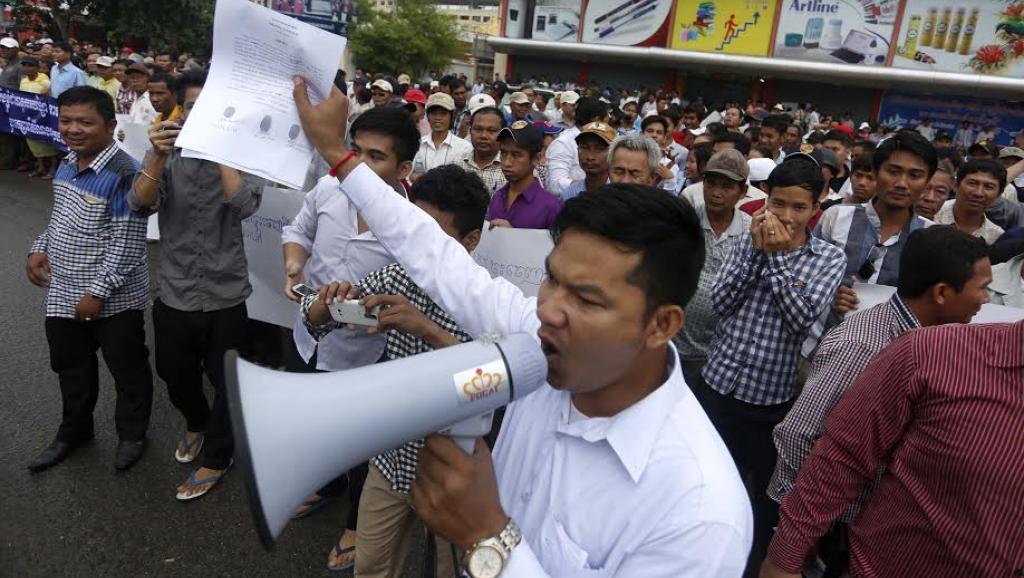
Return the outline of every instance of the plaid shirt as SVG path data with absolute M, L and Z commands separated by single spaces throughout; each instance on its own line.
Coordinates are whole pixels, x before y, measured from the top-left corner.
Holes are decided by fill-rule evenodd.
M 147 303 L 149 285 L 146 258 L 146 218 L 130 209 L 128 198 L 139 164 L 112 142 L 83 171 L 78 169 L 76 152 L 69 153 L 61 163 L 53 180 L 54 202 L 48 227 L 34 242 L 30 251 L 48 255 L 51 273 L 46 300 L 46 316 L 73 318 L 77 304 L 86 292 L 104 300 L 99 317 L 108 317 L 127 310 L 144 309 Z
M 788 415 L 775 429 L 773 435 L 778 454 L 775 471 L 767 492 L 771 498 L 781 503 L 783 496 L 794 487 L 799 470 L 823 431 L 826 417 L 874 356 L 908 330 L 920 327 L 920 323 L 901 298 L 895 293 L 888 301 L 851 316 L 827 334 L 815 356 L 804 388 Z M 865 495 L 844 514 L 843 521 L 848 522 L 854 518 Z
M 712 293 L 714 310 L 722 318 L 708 352 L 708 362 L 702 371 L 707 384 L 720 393 L 754 405 L 774 405 L 786 402 L 792 397 L 800 347 L 815 319 L 830 305 L 847 262 L 842 250 L 811 236 L 805 245 L 793 251 L 768 253 L 754 248 L 750 234 L 746 233 L 735 242 L 719 274 Z
M 471 341 L 471 337 L 461 329 L 449 315 L 429 298 L 409 277 L 404 268 L 397 264 L 390 264 L 368 275 L 359 283 L 363 296 L 376 295 L 401 295 L 429 319 L 462 342 Z M 390 482 L 393 492 L 408 493 L 415 479 L 419 451 L 423 446 L 423 440 L 419 439 L 407 443 L 396 449 L 386 451 L 370 460 Z M 390 329 L 386 334 L 385 356 L 387 360 L 399 359 L 435 350 L 427 342 L 411 334 Z M 308 312 L 316 296 L 308 296 L 302 300 L 302 314 L 308 331 L 318 341 L 341 325 L 332 320 L 321 326 L 313 325 L 308 321 Z
M 508 183 L 501 169 L 500 160 L 500 153 L 487 165 L 479 168 L 473 159 L 474 151 L 469 151 L 455 163 L 466 171 L 472 172 L 481 177 L 488 189 L 488 192 L 492 197 L 496 190 Z

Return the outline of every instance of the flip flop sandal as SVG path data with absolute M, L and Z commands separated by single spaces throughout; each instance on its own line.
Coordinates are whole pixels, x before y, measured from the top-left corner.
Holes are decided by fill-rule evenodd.
M 187 436 L 184 433 L 175 450 L 175 458 L 178 463 L 186 464 L 194 461 L 201 452 L 205 441 L 205 436 L 200 433 L 190 444 L 187 440 Z M 184 454 L 178 452 L 183 446 Z M 189 454 L 193 454 L 190 459 Z
M 317 498 L 309 499 L 305 500 L 300 506 L 306 509 L 300 513 L 297 513 L 292 516 L 293 521 L 294 520 L 305 518 L 315 513 L 333 501 L 333 498 L 325 496 L 318 495 Z
M 327 567 L 328 571 L 333 575 L 347 573 L 353 569 L 355 560 L 353 556 L 352 561 L 342 565 L 334 566 L 328 563 Z M 337 559 L 351 552 L 355 551 L 355 545 L 345 548 L 341 548 L 339 543 L 333 547 L 332 552 Z
M 218 474 L 215 474 L 202 479 L 197 479 L 196 474 L 198 470 L 192 472 L 187 481 L 186 492 L 201 486 L 206 485 L 205 489 L 190 495 L 180 491 L 176 495 L 176 500 L 184 502 L 194 500 L 203 496 L 216 487 L 227 472 L 231 466 L 231 462 L 227 467 Z

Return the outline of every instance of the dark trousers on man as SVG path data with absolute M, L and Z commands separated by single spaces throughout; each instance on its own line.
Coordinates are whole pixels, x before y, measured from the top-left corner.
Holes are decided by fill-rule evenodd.
M 792 401 L 776 405 L 760 406 L 748 403 L 720 393 L 711 388 L 699 373 L 692 378 L 700 382 L 691 386 L 707 415 L 715 426 L 730 452 L 750 497 L 754 521 L 754 541 L 744 576 L 756 577 L 772 536 L 773 528 L 778 524 L 779 506 L 766 494 L 776 464 L 777 454 L 772 435 L 775 426 L 783 420 L 792 405 Z
M 172 308 L 157 300 L 153 310 L 157 374 L 166 382 L 171 403 L 185 416 L 188 432 L 203 432 L 205 437 L 202 461 L 202 467 L 218 470 L 227 468 L 233 455 L 234 445 L 224 379 L 224 354 L 231 349 L 240 349 L 245 339 L 244 325 L 247 314 L 244 302 L 229 308 L 213 311 L 183 311 Z M 212 408 L 204 392 L 203 373 L 212 384 L 214 392 Z
M 121 441 L 136 441 L 144 438 L 149 422 L 152 404 L 152 376 L 145 339 L 144 315 L 142 310 L 131 310 L 85 323 L 68 318 L 50 317 L 45 318 L 45 331 L 49 347 L 51 368 L 58 376 L 62 396 L 63 416 L 57 435 L 58 440 L 73 443 L 88 441 L 94 437 L 93 411 L 98 398 L 99 383 L 97 350 L 100 350 L 114 380 L 116 392 L 115 423 L 118 436 Z

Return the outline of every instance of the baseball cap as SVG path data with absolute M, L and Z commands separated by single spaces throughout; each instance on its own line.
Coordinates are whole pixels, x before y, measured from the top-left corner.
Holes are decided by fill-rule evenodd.
M 769 113 L 763 109 L 759 108 L 753 110 L 749 117 L 754 120 L 759 122 L 765 120 L 769 115 Z
M 750 171 L 747 161 L 742 153 L 734 149 L 726 149 L 714 154 L 707 163 L 704 174 L 713 173 L 721 175 L 734 181 L 742 182 L 746 182 Z
M 859 130 L 870 130 L 870 124 L 867 122 L 862 122 L 859 126 Z
M 39 62 L 36 58 L 32 57 L 26 57 L 21 60 L 21 64 L 25 66 L 39 66 Z
M 998 153 L 994 145 L 987 140 L 982 140 L 971 145 L 968 149 L 968 155 L 976 151 L 980 150 L 985 152 L 993 157 L 996 157 Z
M 542 135 L 557 135 L 562 132 L 563 128 L 559 126 L 549 123 L 551 122 L 540 120 L 536 120 L 533 124 L 541 131 Z
M 471 115 L 478 110 L 488 107 L 495 107 L 496 105 L 494 98 L 487 94 L 481 93 L 468 98 L 467 107 Z
M 99 56 L 96 61 L 96 65 L 102 67 L 112 67 L 114 63 L 114 58 L 107 56 Z
M 535 151 L 539 151 L 543 149 L 543 136 L 539 128 L 528 122 L 523 120 L 518 120 L 511 125 L 502 129 L 499 133 L 497 138 L 499 141 L 506 136 L 511 136 L 514 142 L 523 148 Z
M 510 103 L 521 104 L 530 104 L 530 99 L 525 93 L 517 91 L 513 93 L 510 97 Z
M 385 92 L 393 92 L 394 90 L 392 84 L 388 81 L 382 78 L 374 81 L 371 85 L 371 88 L 377 88 Z
M 1005 147 L 999 152 L 998 159 L 1011 158 L 1019 158 L 1024 159 L 1024 151 L 1020 148 L 1010 146 L 1012 147 Z
M 38 40 L 37 44 L 43 45 L 48 44 L 54 44 L 54 42 L 51 38 L 47 37 L 45 37 Z
M 824 167 L 828 167 L 832 169 L 834 173 L 839 173 L 839 164 L 838 159 L 835 153 L 829 149 L 823 147 L 819 147 L 808 153 L 812 158 L 818 162 L 819 166 Z
M 830 129 L 841 132 L 847 135 L 851 140 L 855 138 L 854 130 L 850 127 L 844 124 L 838 124 Z
M 409 85 L 411 84 L 411 80 L 408 74 L 400 74 L 397 79 L 398 84 L 401 85 Z
M 607 123 L 601 122 L 591 122 L 581 128 L 579 135 L 575 139 L 578 143 L 584 135 L 593 135 L 599 138 L 607 144 L 610 145 L 617 136 L 617 131 Z
M 135 62 L 129 66 L 126 70 L 126 74 L 142 74 L 147 76 L 149 75 L 149 71 L 147 67 L 141 63 Z
M 561 93 L 560 100 L 561 103 L 566 103 L 571 105 L 575 105 L 579 101 L 580 97 L 578 93 L 574 91 L 566 91 Z
M 10 37 L 5 37 L 0 40 L 0 47 L 9 48 L 19 48 L 20 46 L 19 42 L 15 39 Z
M 773 106 L 773 110 L 776 111 L 782 112 L 785 110 L 782 104 L 778 103 Z
M 754 158 L 747 161 L 749 169 L 749 181 L 756 182 L 766 181 L 771 173 L 777 165 L 774 160 L 767 158 Z
M 408 89 L 404 95 L 404 99 L 408 105 L 420 104 L 425 106 L 427 102 L 427 97 L 421 90 L 415 89 Z
M 455 106 L 453 98 L 449 95 L 443 92 L 436 92 L 438 93 L 431 94 L 426 103 L 426 108 L 428 111 L 434 107 L 439 107 L 451 112 L 455 110 Z

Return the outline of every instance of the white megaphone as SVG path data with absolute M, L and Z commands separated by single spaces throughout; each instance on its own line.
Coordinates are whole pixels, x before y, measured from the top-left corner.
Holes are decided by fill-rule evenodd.
M 514 334 L 501 338 L 475 341 L 411 357 L 340 372 L 312 374 L 287 373 L 266 369 L 242 360 L 233 350 L 226 355 L 226 384 L 236 448 L 235 459 L 245 481 L 249 502 L 261 541 L 269 549 L 303 499 L 333 479 L 379 453 L 439 431 L 453 436 L 466 451 L 472 451 L 474 438 L 490 432 L 493 411 L 534 391 L 546 381 L 547 363 L 535 338 L 527 334 Z

